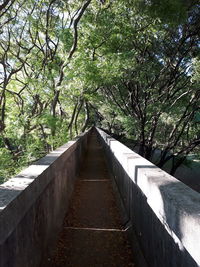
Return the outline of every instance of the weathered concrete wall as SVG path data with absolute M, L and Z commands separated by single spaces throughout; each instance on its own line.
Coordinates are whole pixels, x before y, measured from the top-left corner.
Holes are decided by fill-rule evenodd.
M 187 267 L 200 266 L 200 194 L 194 191 L 184 184 L 160 169 L 125 146 L 108 135 L 104 132 L 97 128 L 100 140 L 105 149 L 107 156 L 109 165 L 111 169 L 128 217 L 133 227 L 129 235 L 131 239 L 134 231 L 135 231 L 142 250 L 148 265 L 154 267 Z
M 42 256 L 48 254 L 50 248 L 55 241 L 62 225 L 63 219 L 66 213 L 73 188 L 76 175 L 79 169 L 80 161 L 86 149 L 89 132 L 83 135 L 52 152 L 29 167 L 16 176 L 0 186 L 0 267 L 26 267 L 39 266 L 41 261 Z

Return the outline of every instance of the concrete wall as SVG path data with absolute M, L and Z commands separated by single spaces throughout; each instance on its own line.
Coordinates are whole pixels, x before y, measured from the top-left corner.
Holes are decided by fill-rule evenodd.
M 110 167 L 129 221 L 133 227 L 129 234 L 131 240 L 135 232 L 146 261 L 150 267 L 187 267 L 200 266 L 200 194 L 194 191 L 184 184 L 160 169 L 99 129 L 97 128 L 99 138 L 106 152 L 108 163 Z
M 32 165 L 13 178 L 0 186 L 0 267 L 26 267 L 39 266 L 41 261 L 42 256 L 47 255 L 50 249 L 56 240 L 59 231 L 62 225 L 63 220 L 68 208 L 69 202 L 73 189 L 75 178 L 79 169 L 80 161 L 86 149 L 89 132 L 68 143 L 49 154 Z

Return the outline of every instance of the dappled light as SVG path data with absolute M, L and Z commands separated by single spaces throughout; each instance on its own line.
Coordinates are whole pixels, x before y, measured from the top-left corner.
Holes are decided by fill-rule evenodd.
M 100 265 L 133 266 L 161 265 L 169 267 L 176 261 L 178 266 L 184 261 L 184 267 L 191 266 L 198 266 L 200 260 L 197 247 L 200 239 L 199 223 L 200 219 L 200 195 L 125 146 L 98 128 L 92 128 L 82 136 L 46 156 L 32 165 L 16 176 L 0 186 L 0 210 L 2 250 L 0 257 L 4 267 L 9 262 L 19 261 L 26 266 L 30 250 L 36 266 L 80 266 L 87 265 L 96 266 Z M 5 251 L 15 251 L 17 246 L 18 254 L 11 258 Z M 24 242 L 28 243 L 24 252 Z M 13 246 L 13 239 L 18 241 Z M 39 239 L 40 247 L 36 246 Z
M 193 267 L 200 266 L 200 175 L 200 2 L 195 0 L 116 0 L 5 0 L 0 2 L 0 267 L 51 267 L 78 266 Z
M 96 125 L 103 128 L 114 137 L 131 141 L 138 148 L 139 154 L 151 161 L 159 150 L 161 155 L 156 158 L 156 164 L 162 168 L 169 166 L 168 171 L 173 175 L 182 164 L 190 165 L 190 153 L 195 154 L 195 159 L 199 159 L 199 126 L 200 118 L 199 103 L 200 99 L 199 86 L 199 14 L 199 4 L 195 1 L 182 3 L 178 0 L 166 2 L 160 1 L 141 1 L 137 0 L 101 1 L 97 0 L 79 1 L 27 1 L 17 0 L 7 1 L 0 6 L 0 133 L 0 182 L 6 181 L 9 177 L 17 173 L 43 156 L 92 126 Z

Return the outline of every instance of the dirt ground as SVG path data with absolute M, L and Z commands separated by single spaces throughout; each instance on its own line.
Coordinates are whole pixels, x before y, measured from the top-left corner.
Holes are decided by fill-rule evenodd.
M 131 250 L 124 231 L 123 230 L 122 222 L 113 191 L 111 182 L 107 168 L 104 155 L 102 149 L 97 140 L 96 135 L 92 135 L 89 143 L 88 150 L 83 162 L 79 177 L 76 183 L 74 192 L 69 211 L 64 221 L 63 227 L 52 257 L 46 260 L 45 266 L 50 267 L 60 267 L 69 266 L 73 267 L 96 266 L 115 266 L 122 267 L 135 266 Z

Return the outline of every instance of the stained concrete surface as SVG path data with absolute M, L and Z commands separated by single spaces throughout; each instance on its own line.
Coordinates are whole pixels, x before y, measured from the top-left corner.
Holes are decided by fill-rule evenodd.
M 95 134 L 91 136 L 88 146 L 88 151 L 83 163 L 75 188 L 69 211 L 64 221 L 63 228 L 56 246 L 51 257 L 43 261 L 42 266 L 53 267 L 58 267 L 71 266 L 75 267 L 84 266 L 118 266 L 120 267 L 135 266 L 131 249 L 127 240 L 126 234 L 123 228 L 121 217 L 116 202 L 112 187 L 111 181 L 102 149 L 98 142 Z
M 200 195 L 196 192 L 184 184 L 160 169 L 125 146 L 121 143 L 114 139 L 110 140 L 110 136 L 100 129 L 96 129 L 109 161 L 109 166 L 111 170 L 119 192 L 127 213 L 130 219 L 130 223 L 135 233 L 143 255 L 148 266 L 157 267 L 193 267 L 200 266 L 200 255 L 198 247 L 200 236 Z M 138 254 L 134 248 L 134 257 Z M 131 241 L 133 236 L 129 235 Z M 139 266 L 145 266 L 140 263 Z

